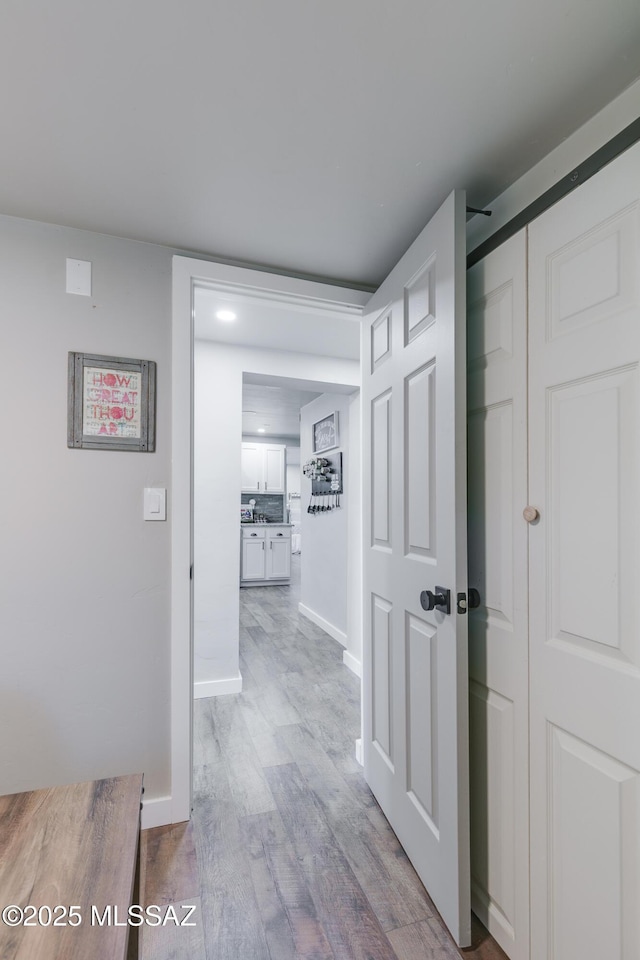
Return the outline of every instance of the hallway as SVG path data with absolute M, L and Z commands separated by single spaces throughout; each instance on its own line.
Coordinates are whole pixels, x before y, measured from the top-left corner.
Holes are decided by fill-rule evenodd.
M 294 557 L 292 587 L 241 589 L 241 694 L 195 701 L 194 806 L 191 827 L 160 828 L 147 832 L 147 900 L 156 860 L 166 872 L 172 843 L 183 852 L 193 837 L 201 897 L 198 924 L 187 947 L 187 931 L 176 931 L 176 953 L 167 953 L 166 931 L 145 935 L 144 960 L 163 960 L 171 956 L 215 960 L 459 960 L 460 956 L 365 782 L 353 752 L 360 727 L 360 681 L 343 665 L 340 645 L 297 612 L 300 557 Z M 478 960 L 496 960 L 505 956 L 481 927 L 477 927 L 475 947 L 461 955 Z M 170 900 L 179 899 L 175 883 Z

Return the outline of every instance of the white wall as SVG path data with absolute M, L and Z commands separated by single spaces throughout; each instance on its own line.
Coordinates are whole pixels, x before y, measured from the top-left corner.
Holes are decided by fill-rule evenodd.
M 300 445 L 299 447 L 299 440 L 297 444 L 292 443 L 287 445 L 286 469 L 286 490 L 288 496 L 291 492 L 300 494 L 301 484 Z
M 345 660 L 352 669 L 359 671 L 361 643 L 360 632 L 360 589 L 355 568 L 359 554 L 360 517 L 359 446 L 359 397 L 324 394 L 301 409 L 301 460 L 303 464 L 313 456 L 312 435 L 313 424 L 333 412 L 338 411 L 340 447 L 326 456 L 342 452 L 344 493 L 341 497 L 341 509 L 314 515 L 306 513 L 311 491 L 311 481 L 303 476 L 301 481 L 302 539 L 301 590 L 300 610 L 325 629 L 345 646 L 348 654 Z
M 362 487 L 361 426 L 361 413 L 360 392 L 350 398 L 349 421 L 349 453 L 345 475 L 345 481 L 348 493 L 347 568 L 347 646 L 343 656 L 344 662 L 361 677 L 362 669 L 362 567 L 363 561 L 361 491 Z
M 258 350 L 197 340 L 195 346 L 194 578 L 194 696 L 207 696 L 240 690 L 238 614 L 240 549 L 239 507 L 241 485 L 240 462 L 242 391 L 242 374 L 247 372 L 312 381 L 319 385 L 335 383 L 359 386 L 359 363 L 354 361 L 271 350 Z
M 144 772 L 147 802 L 170 793 L 169 714 L 169 600 L 170 524 L 142 520 L 143 487 L 168 485 L 171 451 L 169 428 L 170 381 L 171 252 L 161 247 L 0 216 L 0 382 L 2 386 L 2 444 L 0 458 L 0 632 L 2 652 L 0 671 L 0 794 L 139 771 Z M 155 454 L 67 449 L 67 351 L 81 351 L 156 360 L 158 377 L 157 443 Z M 93 297 L 74 296 L 65 293 L 65 263 L 67 256 L 93 262 Z

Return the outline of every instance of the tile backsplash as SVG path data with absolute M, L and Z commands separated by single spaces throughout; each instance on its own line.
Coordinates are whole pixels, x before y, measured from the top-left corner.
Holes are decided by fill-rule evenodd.
M 256 501 L 254 509 L 254 519 L 259 515 L 263 515 L 271 522 L 284 522 L 284 495 L 265 495 L 253 493 L 241 494 L 241 505 L 248 505 L 251 498 Z

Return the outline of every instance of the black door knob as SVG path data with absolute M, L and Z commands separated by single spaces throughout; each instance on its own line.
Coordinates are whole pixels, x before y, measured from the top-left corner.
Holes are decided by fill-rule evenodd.
M 420 602 L 423 610 L 430 611 L 435 609 L 446 614 L 450 614 L 450 590 L 436 585 L 434 593 L 430 590 L 422 591 L 420 595 Z

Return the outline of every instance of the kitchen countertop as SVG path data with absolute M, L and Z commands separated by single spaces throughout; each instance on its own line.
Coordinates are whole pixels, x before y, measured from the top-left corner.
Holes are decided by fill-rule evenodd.
M 248 526 L 284 526 L 291 527 L 293 523 L 281 521 L 241 521 L 241 527 Z

